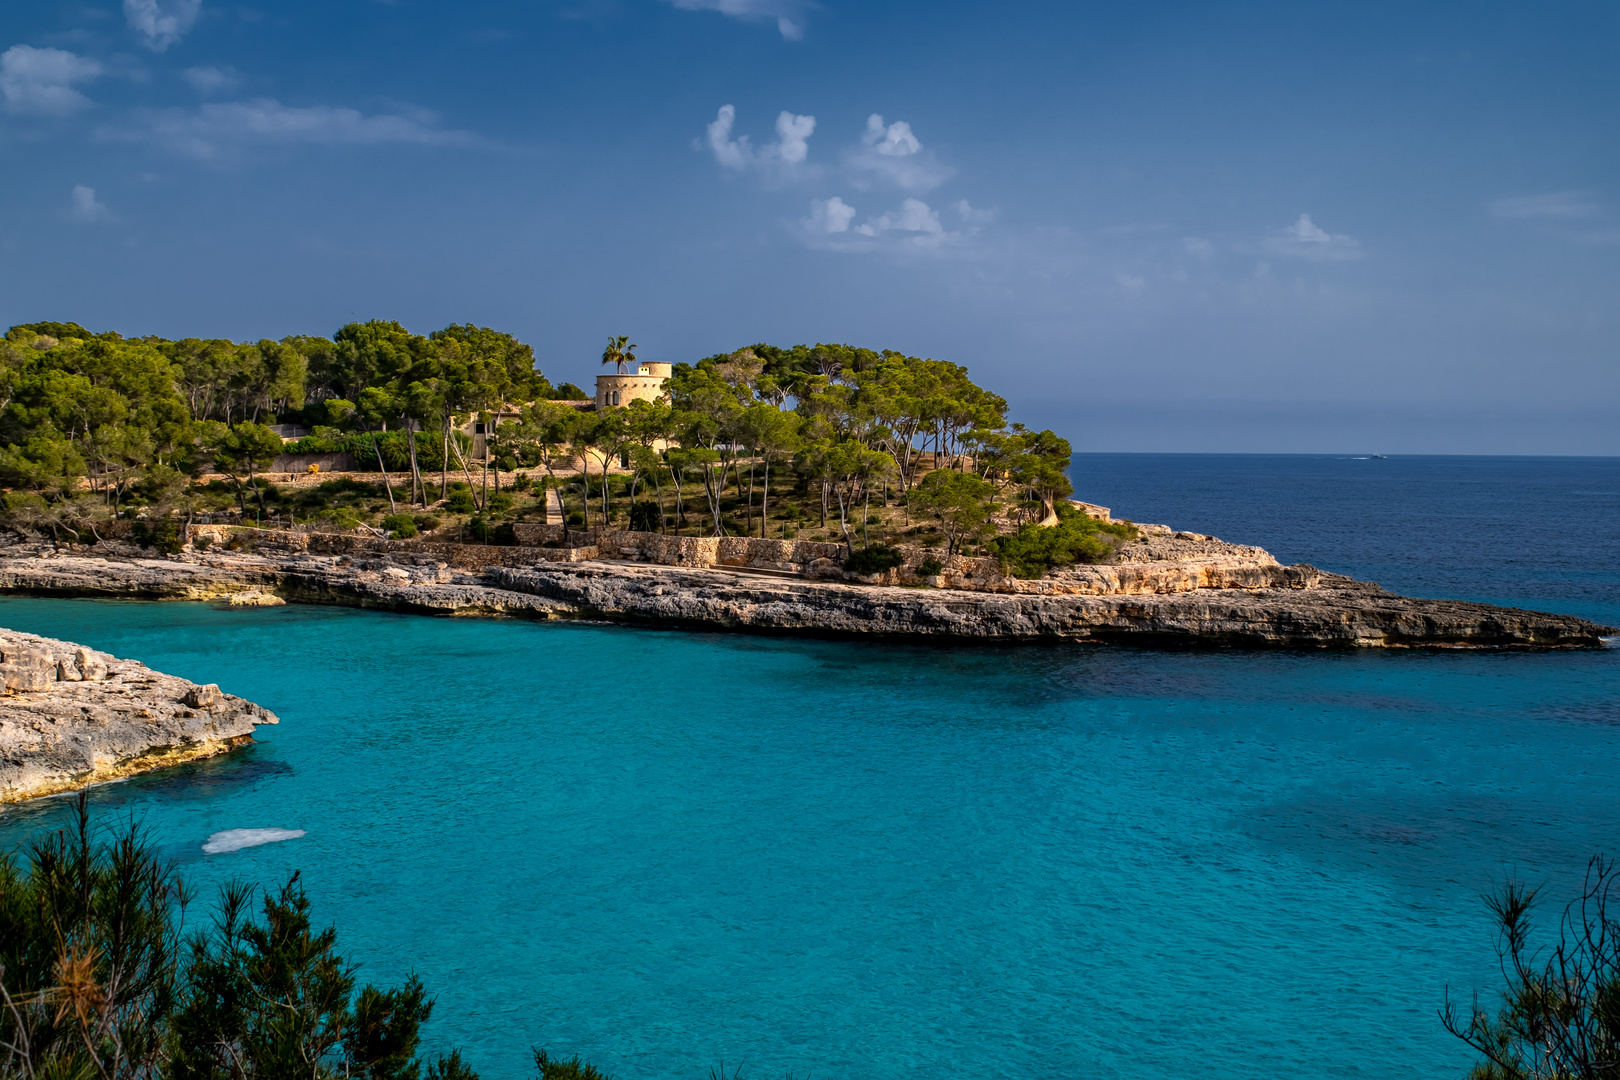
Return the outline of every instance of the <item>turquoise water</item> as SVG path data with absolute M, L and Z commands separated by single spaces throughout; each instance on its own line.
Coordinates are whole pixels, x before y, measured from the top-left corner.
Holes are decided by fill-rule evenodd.
M 367 977 L 391 982 L 414 968 L 439 995 L 432 1048 L 456 1046 L 489 1078 L 522 1076 L 532 1044 L 584 1055 L 624 1078 L 702 1077 L 722 1059 L 762 1078 L 792 1069 L 822 1077 L 1462 1076 L 1471 1058 L 1434 1018 L 1445 992 L 1494 987 L 1490 933 L 1476 895 L 1512 872 L 1567 894 L 1593 851 L 1620 852 L 1620 652 L 1319 654 L 1083 648 L 931 648 L 402 616 L 305 606 L 263 610 L 12 598 L 0 600 L 0 624 L 92 644 L 263 702 L 284 720 L 244 754 L 96 790 L 101 811 L 135 814 L 203 889 L 236 876 L 273 883 L 295 868 Z M 1596 568 L 1588 590 L 1525 573 L 1526 589 L 1576 588 L 1593 614 L 1619 615 L 1620 560 Z M 210 833 L 239 828 L 307 829 L 305 838 L 214 856 L 199 849 Z M 0 846 L 62 820 L 66 800 L 44 800 L 0 817 Z M 1512 586 L 1479 552 L 1501 546 L 1487 534 L 1475 550 L 1435 556 L 1445 574 L 1475 558 L 1478 595 Z M 1194 463 L 1164 459 L 1161 481 L 1200 498 Z M 1355 561 L 1358 519 L 1333 541 Z M 1408 532 L 1433 535 L 1408 506 Z M 1299 458 L 1304 491 L 1319 461 Z M 1601 507 L 1581 529 L 1612 526 Z

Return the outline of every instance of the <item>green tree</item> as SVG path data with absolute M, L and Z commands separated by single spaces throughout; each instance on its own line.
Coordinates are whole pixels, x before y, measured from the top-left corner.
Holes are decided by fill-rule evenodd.
M 85 796 L 79 798 L 75 830 L 61 830 L 30 843 L 21 856 L 0 856 L 0 1071 L 7 1077 L 68 1080 L 269 1080 L 293 1076 L 315 1080 L 417 1080 L 425 1065 L 432 1080 L 477 1080 L 453 1053 L 428 1065 L 419 1055 L 421 1030 L 434 1005 L 414 976 L 398 988 L 356 987 L 355 969 L 338 954 L 333 929 L 315 930 L 308 898 L 296 873 L 276 895 L 263 895 L 259 920 L 251 916 L 252 887 L 238 884 L 224 888 L 213 928 L 187 936 L 183 920 L 191 892 L 134 826 L 105 840 L 92 829 Z
M 1448 998 L 1440 1015 L 1445 1028 L 1483 1056 L 1470 1073 L 1472 1080 L 1608 1080 L 1620 1074 L 1620 920 L 1609 906 L 1616 884 L 1615 864 L 1597 855 L 1589 863 L 1582 893 L 1563 910 L 1556 938 L 1545 953 L 1534 948 L 1532 912 L 1538 891 L 1513 880 L 1485 899 L 1496 927 L 1496 950 L 1505 982 L 1499 1007 L 1493 1015 L 1475 1003 L 1466 1011 Z
M 216 421 L 208 421 L 200 426 L 199 446 L 208 459 L 221 472 L 230 477 L 235 485 L 241 512 L 246 513 L 244 476 L 253 487 L 261 512 L 264 508 L 263 493 L 255 479 L 256 473 L 269 468 L 282 448 L 281 438 L 266 426 L 246 422 L 233 428 Z
M 635 362 L 634 350 L 639 346 L 628 344 L 629 336 L 610 336 L 601 358 L 602 365 L 614 364 L 618 373 L 624 373 L 626 364 Z
M 936 518 L 948 542 L 948 554 L 954 555 L 961 544 L 967 541 L 984 537 L 991 531 L 992 484 L 974 474 L 941 469 L 929 473 L 914 487 L 909 497 L 911 508 L 919 514 Z

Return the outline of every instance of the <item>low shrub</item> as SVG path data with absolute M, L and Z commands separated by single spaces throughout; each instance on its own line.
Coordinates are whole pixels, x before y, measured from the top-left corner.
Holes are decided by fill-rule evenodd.
M 895 548 L 883 545 L 872 545 L 851 554 L 844 562 L 844 568 L 853 572 L 864 576 L 878 573 L 901 566 L 905 557 Z
M 488 500 L 488 510 L 494 514 L 503 514 L 508 512 L 512 509 L 514 502 L 513 496 L 506 492 L 499 492 L 490 496 Z
M 434 515 L 428 514 L 417 515 L 414 519 L 414 523 L 420 532 L 430 532 L 439 527 L 440 523 L 440 519 Z
M 569 526 L 583 526 L 586 520 L 584 514 L 578 511 L 575 511 L 568 514 L 566 519 Z
M 470 490 L 452 490 L 447 500 L 446 509 L 453 513 L 475 513 L 477 508 L 476 502 Z
M 1138 531 L 1128 523 L 1102 522 L 1091 518 L 1062 503 L 1058 508 L 1059 524 L 1046 528 L 1032 523 L 1023 525 L 1016 533 L 996 538 L 988 547 L 1003 561 L 1014 576 L 1027 579 L 1040 578 L 1053 568 L 1080 563 L 1100 563 L 1112 556 L 1121 544 L 1136 537 Z
M 638 501 L 631 506 L 629 516 L 629 528 L 633 531 L 654 532 L 658 531 L 662 523 L 662 514 L 657 503 L 650 501 Z
M 418 528 L 415 520 L 410 514 L 396 513 L 383 517 L 381 525 L 396 539 L 412 539 L 418 534 Z
M 212 538 L 207 535 L 199 535 L 193 542 L 193 547 L 195 551 L 202 552 L 208 550 L 212 543 Z
M 165 555 L 178 554 L 183 547 L 178 523 L 169 519 L 163 519 L 154 524 L 146 521 L 137 520 L 132 527 L 131 536 L 141 548 L 152 548 Z
M 937 558 L 930 556 L 922 561 L 916 569 L 916 575 L 923 577 L 931 577 L 940 575 L 944 568 L 942 564 Z

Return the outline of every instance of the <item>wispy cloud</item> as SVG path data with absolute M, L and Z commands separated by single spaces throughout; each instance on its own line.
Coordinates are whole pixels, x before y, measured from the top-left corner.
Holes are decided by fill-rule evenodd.
M 73 219 L 85 223 L 92 223 L 110 217 L 108 207 L 97 198 L 95 189 L 81 184 L 72 188 L 69 214 Z
M 1264 241 L 1264 248 L 1269 254 L 1318 261 L 1340 261 L 1359 258 L 1364 254 L 1358 241 L 1347 235 L 1330 233 L 1315 224 L 1308 213 L 1302 213 L 1295 222 Z
M 697 11 L 713 11 L 747 21 L 775 21 L 782 38 L 797 41 L 803 37 L 805 26 L 804 14 L 813 5 L 807 0 L 669 0 L 677 9 Z
M 880 180 L 906 191 L 926 192 L 938 187 L 950 176 L 950 170 L 940 165 L 931 151 L 926 150 L 906 120 L 886 124 L 881 114 L 870 114 L 859 146 L 846 154 L 846 163 L 856 178 L 856 183 L 863 186 L 872 180 Z
M 1488 211 L 1496 218 L 1511 220 L 1538 220 L 1567 221 L 1596 217 L 1602 212 L 1598 201 L 1587 193 L 1568 191 L 1497 199 L 1487 204 Z
M 142 39 L 142 43 L 154 51 L 161 52 L 182 39 L 195 23 L 201 8 L 201 0 L 124 0 L 124 13 L 129 26 Z
M 185 69 L 179 75 L 198 93 L 206 96 L 227 92 L 236 88 L 241 82 L 240 75 L 230 67 L 199 66 Z
M 376 146 L 386 144 L 411 144 L 429 146 L 466 145 L 478 141 L 468 132 L 440 129 L 431 113 L 366 115 L 355 109 L 329 106 L 292 107 L 273 99 L 264 98 L 247 101 L 204 104 L 196 109 L 168 109 L 139 114 L 133 127 L 103 133 L 106 138 L 153 143 L 171 151 L 202 160 L 220 159 L 253 144 L 299 144 Z
M 104 71 L 99 63 L 64 50 L 15 45 L 0 54 L 0 95 L 6 111 L 13 114 L 64 115 L 90 105 L 90 100 L 75 88 L 76 84 L 92 81 Z
M 855 224 L 859 211 L 839 197 L 835 196 L 825 200 L 811 200 L 809 216 L 799 222 L 800 238 L 812 247 L 843 252 L 934 252 L 959 243 L 994 217 L 994 211 L 977 210 L 962 199 L 951 208 L 957 220 L 958 228 L 947 227 L 939 211 L 920 199 L 906 197 L 899 206 Z
M 797 115 L 785 110 L 780 113 L 776 122 L 777 141 L 755 149 L 747 135 L 731 138 L 736 116 L 735 107 L 727 103 L 719 109 L 715 120 L 706 127 L 707 143 L 718 164 L 726 168 L 742 172 L 753 170 L 777 172 L 792 172 L 804 164 L 808 157 L 808 141 L 815 129 L 817 119 L 809 115 Z

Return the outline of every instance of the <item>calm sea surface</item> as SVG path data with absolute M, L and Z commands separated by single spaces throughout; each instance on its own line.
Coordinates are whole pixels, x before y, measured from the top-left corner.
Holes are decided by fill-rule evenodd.
M 524 1076 L 531 1045 L 583 1055 L 627 1080 L 704 1077 L 721 1059 L 753 1076 L 884 1077 L 1462 1077 L 1471 1058 L 1435 1019 L 1445 993 L 1495 992 L 1490 935 L 1477 895 L 1512 873 L 1568 896 L 1593 852 L 1620 854 L 1620 652 L 1300 654 L 1078 647 L 933 648 L 404 616 L 310 607 L 233 611 L 203 605 L 0 599 L 0 625 L 79 641 L 258 700 L 283 717 L 248 753 L 96 790 L 101 816 L 135 815 L 206 896 L 231 877 L 275 883 L 296 868 L 366 978 L 393 982 L 414 968 L 439 998 L 429 1049 L 457 1046 L 491 1080 Z M 1077 494 L 1133 518 L 1265 545 L 1281 558 L 1363 576 L 1404 592 L 1508 602 L 1620 623 L 1620 460 L 1079 455 Z M 199 849 L 210 833 L 241 828 L 307 829 L 307 837 L 216 856 Z M 0 848 L 65 819 L 60 798 L 0 815 Z

